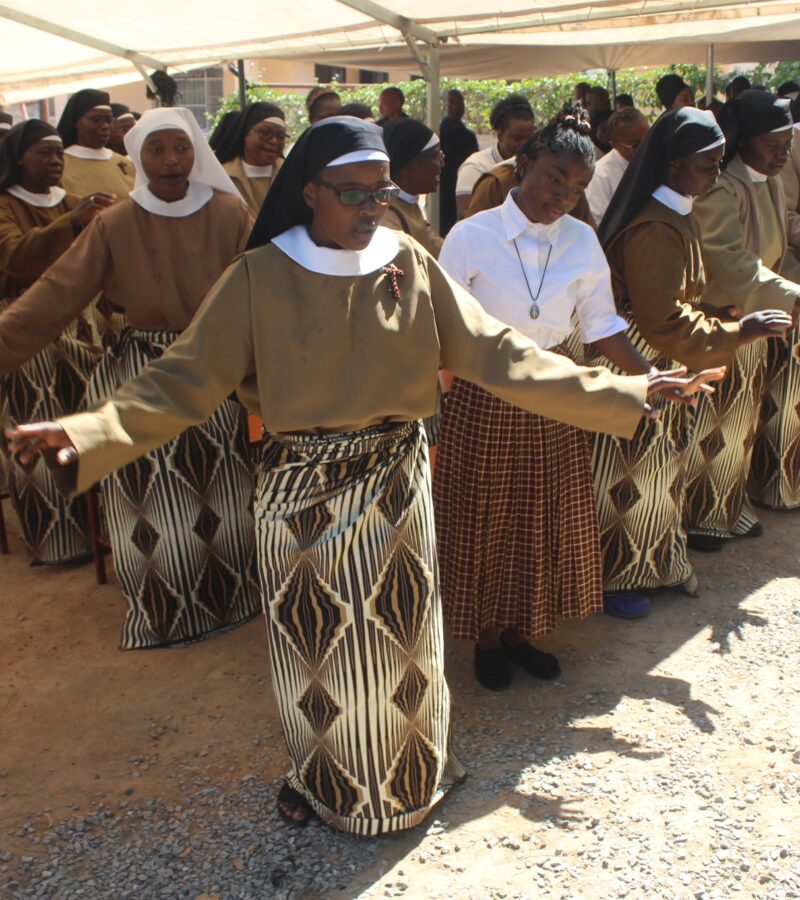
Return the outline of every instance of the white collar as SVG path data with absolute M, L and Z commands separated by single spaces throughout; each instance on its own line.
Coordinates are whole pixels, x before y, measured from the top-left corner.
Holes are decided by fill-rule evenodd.
M 547 225 L 530 221 L 517 204 L 515 198 L 518 189 L 514 188 L 509 193 L 500 208 L 500 212 L 504 227 L 506 239 L 512 241 L 527 231 L 538 236 L 544 237 L 553 243 L 566 213 L 553 223 Z
M 106 161 L 112 159 L 113 153 L 110 148 L 91 148 L 75 144 L 64 149 L 64 154 L 77 158 L 92 160 L 99 160 Z
M 399 193 L 398 198 L 408 203 L 414 205 L 419 205 L 419 195 L 410 194 L 399 188 Z
M 794 123 L 794 126 L 793 126 L 795 130 L 800 131 L 800 122 Z
M 755 170 L 748 165 L 744 164 L 750 178 L 753 183 L 762 183 L 768 181 L 768 176 Z
M 370 243 L 364 250 L 356 251 L 320 247 L 312 241 L 306 225 L 296 225 L 271 240 L 284 254 L 307 270 L 320 274 L 351 277 L 369 274 L 390 263 L 397 255 L 399 248 L 397 232 L 384 227 L 378 227 Z
M 210 186 L 197 182 L 189 181 L 187 193 L 182 199 L 172 202 L 167 202 L 155 196 L 151 191 L 148 183 L 133 190 L 129 195 L 140 207 L 153 214 L 172 218 L 185 217 L 193 214 L 207 204 L 213 195 L 214 191 Z
M 46 208 L 51 208 L 60 204 L 66 195 L 66 191 L 60 187 L 51 187 L 48 194 L 36 193 L 31 192 L 16 184 L 7 188 L 7 192 L 30 205 L 35 207 Z
M 498 145 L 496 143 L 491 146 L 491 154 L 494 161 L 498 165 L 506 160 L 501 156 Z
M 263 178 L 272 177 L 273 173 L 273 165 L 263 166 L 254 166 L 246 163 L 242 157 L 242 163 L 244 174 L 249 178 Z
M 685 216 L 691 214 L 693 207 L 693 198 L 677 192 L 663 184 L 652 193 L 652 197 L 680 215 Z

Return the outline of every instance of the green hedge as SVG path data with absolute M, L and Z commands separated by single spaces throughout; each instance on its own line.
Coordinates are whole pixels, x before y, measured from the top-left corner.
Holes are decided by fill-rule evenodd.
M 465 122 L 478 133 L 490 133 L 489 112 L 494 102 L 512 91 L 523 93 L 529 99 L 539 122 L 545 122 L 555 114 L 563 102 L 571 96 L 574 83 L 581 81 L 608 87 L 607 75 L 602 72 L 589 76 L 580 73 L 558 76 L 527 79 L 514 82 L 502 80 L 479 80 L 442 78 L 442 93 L 450 88 L 458 88 L 464 93 L 466 102 Z M 706 74 L 704 67 L 687 65 L 648 70 L 623 70 L 616 73 L 617 92 L 631 94 L 637 107 L 656 115 L 661 111 L 655 92 L 655 84 L 662 75 L 677 71 L 695 90 L 699 98 L 705 91 Z M 286 93 L 255 85 L 248 89 L 248 99 L 273 101 L 285 110 L 289 132 L 296 137 L 307 125 L 305 93 Z M 800 79 L 800 63 L 763 64 L 747 75 L 753 83 L 762 83 L 771 89 L 790 79 Z M 425 115 L 427 91 L 426 81 L 420 79 L 399 84 L 406 96 L 406 110 L 411 116 L 422 119 Z M 378 97 L 384 85 L 363 85 L 353 88 L 338 88 L 344 102 L 363 102 L 377 112 Z M 721 95 L 725 85 L 737 72 L 728 73 L 724 79 L 718 69 L 715 73 L 715 91 Z M 226 98 L 218 115 L 239 107 L 238 93 Z

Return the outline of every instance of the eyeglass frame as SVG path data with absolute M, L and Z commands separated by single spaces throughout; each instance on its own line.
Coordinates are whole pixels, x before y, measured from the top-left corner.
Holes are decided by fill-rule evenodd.
M 336 194 L 337 198 L 342 205 L 353 207 L 361 206 L 370 200 L 380 206 L 389 206 L 392 200 L 398 198 L 400 190 L 398 186 L 391 183 L 389 186 L 370 191 L 362 189 L 352 188 L 341 188 L 327 181 L 319 176 L 315 176 L 312 180 L 327 188 Z M 347 203 L 343 201 L 341 195 L 345 193 L 356 193 L 365 195 L 360 201 L 353 203 Z M 389 192 L 390 196 L 386 201 L 380 201 L 375 194 L 380 192 Z

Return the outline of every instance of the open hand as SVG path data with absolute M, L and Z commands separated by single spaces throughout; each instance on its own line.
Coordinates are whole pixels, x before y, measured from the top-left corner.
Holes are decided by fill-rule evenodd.
M 746 344 L 759 339 L 771 337 L 783 337 L 792 323 L 792 318 L 790 314 L 779 310 L 765 310 L 749 314 L 740 319 L 740 344 Z
M 60 465 L 68 465 L 78 460 L 78 453 L 67 434 L 61 426 L 54 422 L 42 422 L 32 424 L 22 425 L 6 430 L 5 434 L 7 439 L 10 452 L 19 456 L 19 461 L 23 464 L 29 463 L 39 453 L 46 448 L 58 449 L 56 457 Z
M 648 397 L 658 394 L 671 401 L 693 406 L 696 402 L 696 394 L 700 392 L 707 393 L 713 393 L 715 389 L 712 384 L 723 379 L 727 371 L 727 367 L 723 366 L 717 368 L 704 370 L 690 378 L 685 378 L 687 370 L 685 366 L 671 371 L 653 370 L 648 376 Z M 645 410 L 645 415 L 650 418 L 657 418 L 658 411 L 646 403 Z

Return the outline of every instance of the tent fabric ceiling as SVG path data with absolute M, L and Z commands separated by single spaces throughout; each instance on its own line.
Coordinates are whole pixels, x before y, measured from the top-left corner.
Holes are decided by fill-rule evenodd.
M 400 30 L 360 10 L 374 11 L 370 0 L 293 0 L 276 11 L 275 0 L 178 0 L 137 13 L 129 5 L 98 5 L 96 0 L 19 0 L 0 5 L 0 33 L 4 50 L 0 60 L 0 101 L 11 103 L 65 93 L 86 85 L 111 86 L 133 80 L 135 59 L 151 70 L 157 63 L 174 70 L 241 58 L 292 58 L 386 68 L 415 65 Z M 469 77 L 518 77 L 578 71 L 594 67 L 619 68 L 675 62 L 702 62 L 706 43 L 714 42 L 718 62 L 763 61 L 800 58 L 800 5 L 777 0 L 753 3 L 746 0 L 598 0 L 590 6 L 565 0 L 501 0 L 497 6 L 485 0 L 403 0 L 384 0 L 383 8 L 430 29 L 445 40 L 441 48 L 441 73 Z M 74 29 L 87 37 L 84 44 L 23 23 L 33 15 L 49 29 Z

